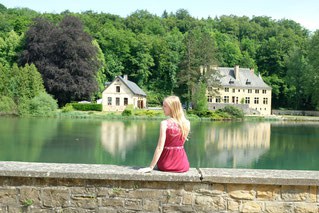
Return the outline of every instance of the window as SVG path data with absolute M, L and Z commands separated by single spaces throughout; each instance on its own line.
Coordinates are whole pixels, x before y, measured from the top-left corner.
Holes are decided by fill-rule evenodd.
M 116 100 L 116 105 L 119 106 L 120 104 L 120 98 L 117 97 Z
M 252 89 L 248 89 L 248 93 L 252 93 Z
M 108 105 L 112 105 L 112 97 L 108 97 L 107 101 L 108 99 L 107 104 Z
M 259 94 L 259 90 L 257 88 L 255 91 L 256 94 Z
M 207 99 L 208 102 L 212 102 L 212 96 L 208 96 Z
M 229 103 L 229 96 L 224 96 L 224 103 Z
M 262 94 L 266 94 L 266 90 L 262 90 Z
M 232 89 L 232 92 L 235 93 L 235 89 Z
M 236 97 L 234 96 L 232 96 L 232 103 L 235 103 Z
M 268 104 L 268 98 L 263 98 L 263 104 Z
M 225 92 L 229 92 L 229 88 L 225 88 L 225 90 L 224 88 Z
M 238 93 L 239 92 L 242 90 L 238 89 Z
M 124 98 L 124 104 L 125 106 L 128 105 L 128 98 Z
M 260 98 L 256 97 L 254 99 L 254 104 L 259 104 L 259 99 Z
M 218 96 L 216 98 L 216 103 L 220 103 L 221 102 L 221 98 L 222 97 Z
M 250 97 L 245 97 L 245 104 L 250 104 Z
M 116 86 L 116 92 L 119 93 L 120 91 L 120 86 Z

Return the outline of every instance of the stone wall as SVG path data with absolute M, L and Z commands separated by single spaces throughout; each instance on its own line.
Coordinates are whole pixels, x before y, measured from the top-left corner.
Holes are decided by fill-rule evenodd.
M 137 172 L 137 168 L 108 165 L 65 164 L 28 163 L 20 162 L 0 162 L 0 212 L 113 212 L 318 212 L 318 195 L 319 171 L 289 171 L 267 170 L 229 169 L 196 169 L 192 168 L 189 172 L 180 174 L 155 171 L 148 174 L 141 174 Z

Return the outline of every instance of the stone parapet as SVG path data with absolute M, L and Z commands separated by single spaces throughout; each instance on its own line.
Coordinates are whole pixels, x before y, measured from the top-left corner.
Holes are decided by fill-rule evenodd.
M 0 162 L 0 212 L 121 212 L 319 212 L 319 207 L 318 197 L 319 171 L 256 170 L 246 169 L 191 168 L 189 172 L 183 173 L 173 173 L 156 171 L 146 174 L 137 173 L 138 167 L 127 167 L 110 165 L 37 163 L 15 162 Z

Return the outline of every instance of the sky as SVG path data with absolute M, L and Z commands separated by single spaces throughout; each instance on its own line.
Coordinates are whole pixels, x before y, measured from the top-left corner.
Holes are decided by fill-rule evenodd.
M 125 17 L 133 13 L 138 10 L 146 10 L 151 13 L 161 16 L 165 9 L 168 13 L 172 12 L 174 13 L 180 9 L 186 9 L 192 17 L 198 18 L 219 17 L 222 15 L 227 15 L 246 16 L 250 18 L 254 16 L 268 16 L 275 20 L 286 19 L 293 20 L 308 30 L 313 31 L 319 29 L 319 0 L 0 0 L 1 4 L 8 8 L 14 8 L 18 7 L 23 8 L 28 8 L 43 13 L 60 13 L 66 10 L 73 12 L 82 12 L 90 10 L 99 13 L 109 13 Z

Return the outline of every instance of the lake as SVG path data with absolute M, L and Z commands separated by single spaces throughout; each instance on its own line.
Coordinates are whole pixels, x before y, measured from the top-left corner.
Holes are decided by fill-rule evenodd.
M 156 120 L 112 120 L 90 119 L 48 118 L 22 118 L 0 117 L 0 161 L 50 162 L 62 163 L 108 164 L 131 166 L 148 166 L 152 159 L 153 153 L 157 143 L 160 121 Z M 241 168 L 264 169 L 274 169 L 319 170 L 319 122 L 266 121 L 234 122 L 226 121 L 222 122 L 192 121 L 190 138 L 185 145 L 185 149 L 188 155 L 191 167 L 202 168 Z

